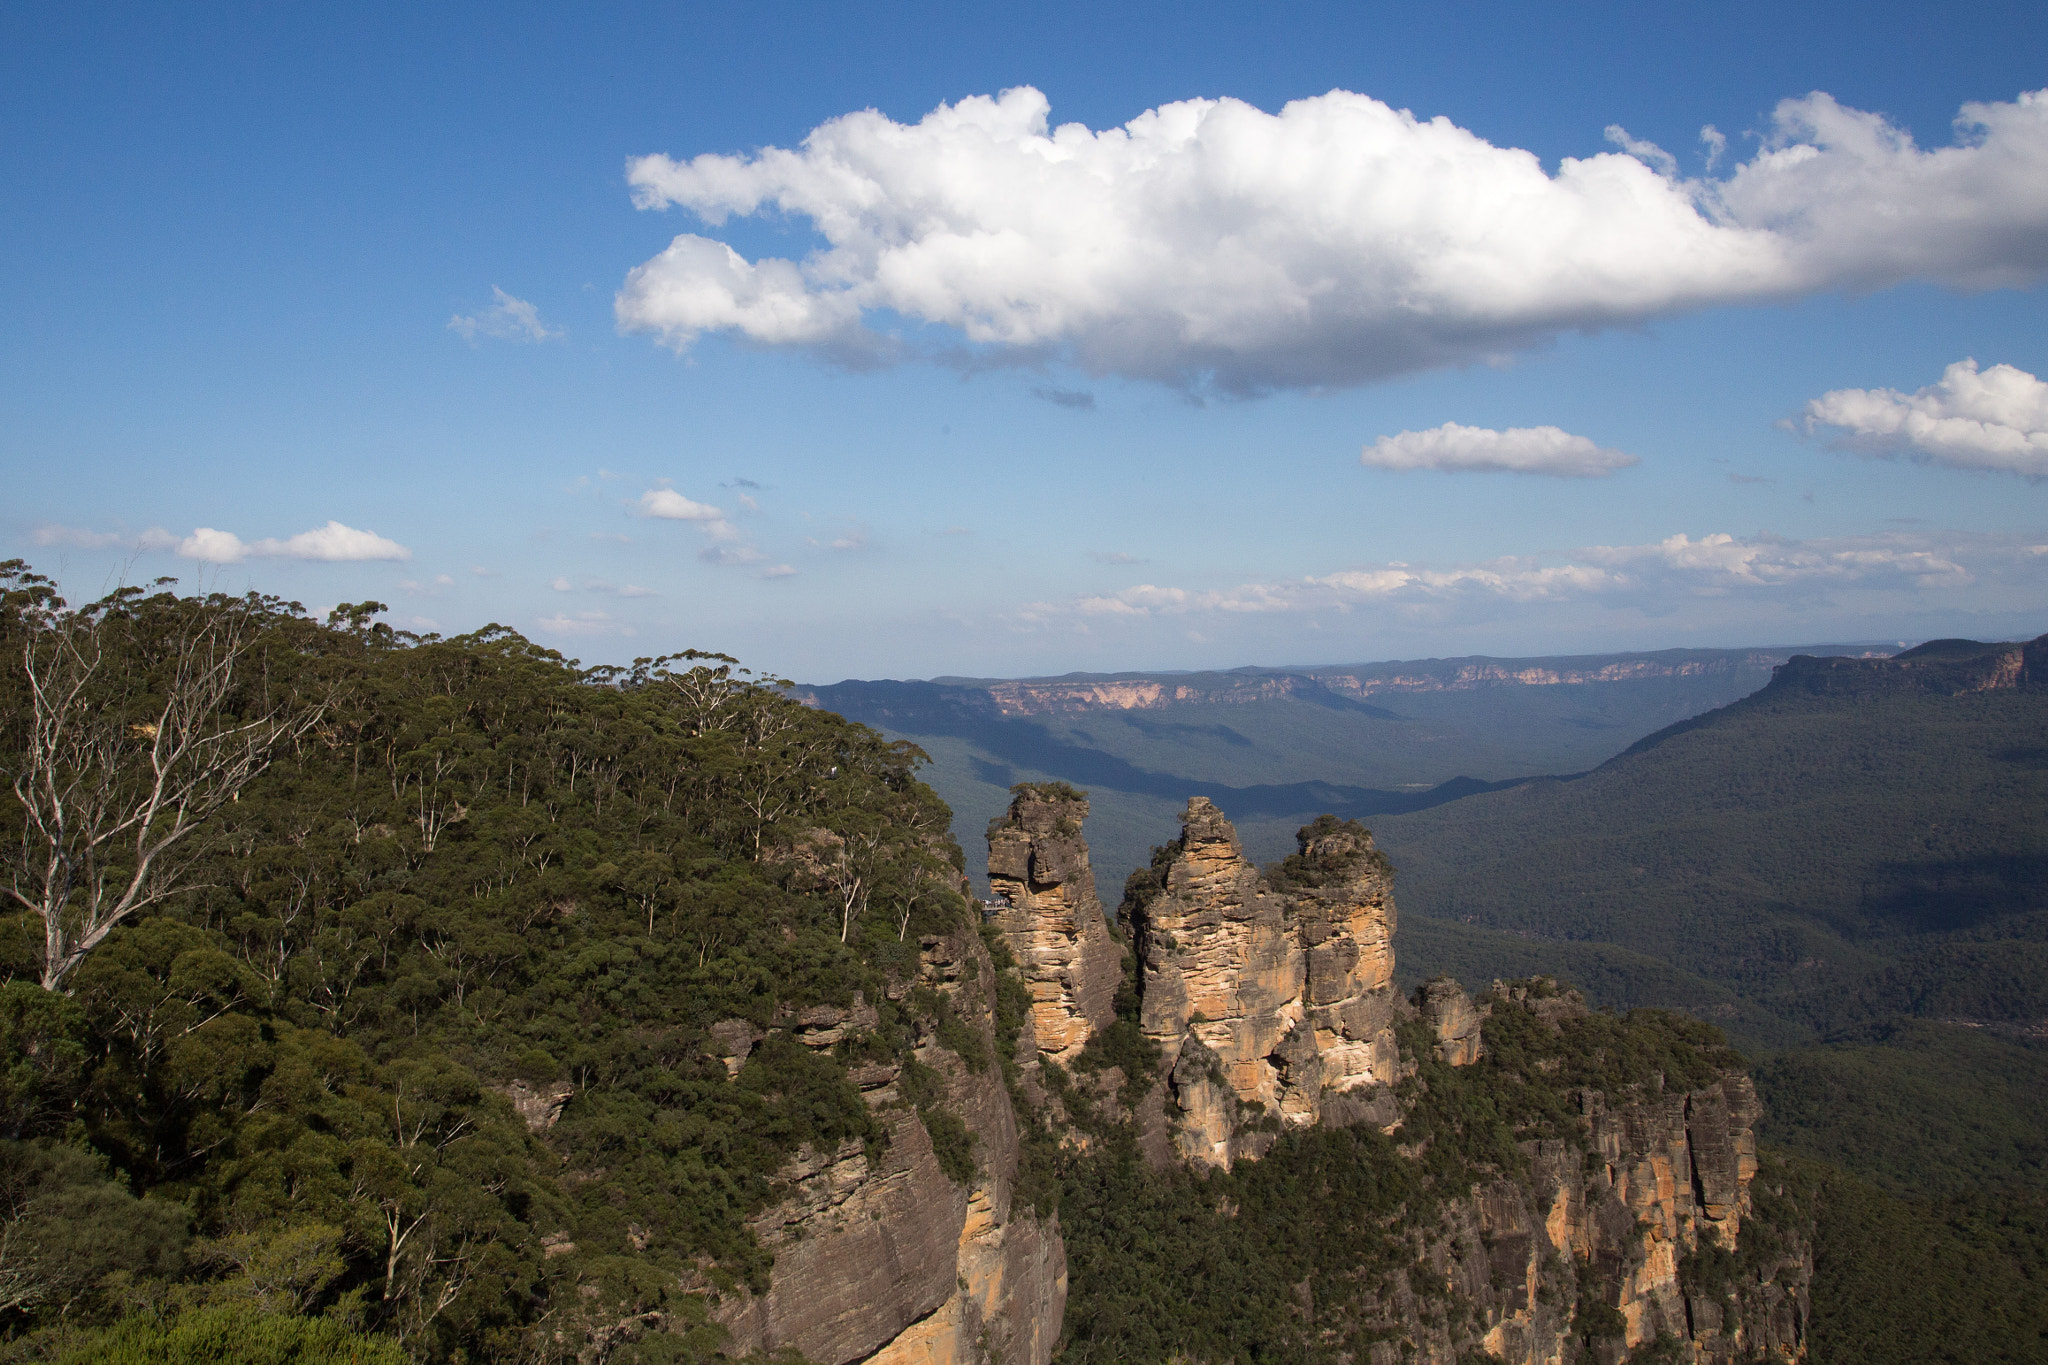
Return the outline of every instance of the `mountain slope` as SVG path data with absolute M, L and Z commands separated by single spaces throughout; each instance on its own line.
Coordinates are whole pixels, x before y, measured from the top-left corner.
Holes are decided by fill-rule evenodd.
M 2048 1018 L 2048 763 L 2048 692 L 2040 642 L 2026 648 L 1978 646 L 1968 659 L 1912 652 L 1893 661 L 1798 660 L 1756 696 L 1653 736 L 1576 781 L 1543 781 L 1374 822 L 1385 847 L 1403 871 L 1407 902 L 1422 914 L 1548 940 L 1609 943 L 1671 963 L 1806 1028 L 1823 1030 L 1889 1012 L 2015 1024 Z

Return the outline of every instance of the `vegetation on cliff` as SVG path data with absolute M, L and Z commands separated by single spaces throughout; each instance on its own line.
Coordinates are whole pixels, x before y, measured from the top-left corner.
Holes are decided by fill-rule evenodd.
M 1677 1015 L 1642 1010 L 1627 1017 L 1586 1012 L 1552 980 L 1539 978 L 1493 996 L 1480 1062 L 1456 1068 L 1438 1058 L 1429 1028 L 1415 1021 L 1401 1028 L 1402 1059 L 1412 1073 L 1400 1088 L 1402 1124 L 1391 1136 L 1371 1124 L 1287 1130 L 1261 1157 L 1225 1169 L 1155 1168 L 1141 1156 L 1134 1124 L 1098 1124 L 1093 1148 L 1064 1154 L 1064 1204 L 1071 1284 L 1062 1362 L 1140 1361 L 1284 1362 L 1364 1360 L 1375 1342 L 1402 1343 L 1407 1317 L 1468 1332 L 1476 1324 L 1470 1300 L 1449 1289 L 1440 1259 L 1485 1258 L 1489 1249 L 1461 1238 L 1453 1208 L 1490 1181 L 1527 1181 L 1532 1152 L 1545 1142 L 1564 1143 L 1576 1164 L 1591 1148 L 1583 1096 L 1592 1087 L 1612 1106 L 1715 1084 L 1740 1063 L 1711 1027 Z M 1575 1315 L 1584 1346 L 1606 1349 L 1622 1328 L 1611 1303 L 1620 1266 L 1558 1263 L 1545 1268 L 1541 1291 Z M 1758 1220 L 1745 1223 L 1743 1250 L 1717 1269 L 1727 1291 L 1768 1274 L 1787 1241 L 1803 1238 L 1804 1204 L 1765 1196 Z
M 665 1359 L 692 1359 L 717 1343 L 691 1290 L 763 1281 L 768 1264 L 745 1220 L 771 1198 L 774 1174 L 799 1146 L 882 1139 L 847 1070 L 946 1027 L 943 1009 L 910 990 L 920 938 L 967 922 L 947 810 L 914 776 L 917 750 L 793 701 L 722 656 L 690 654 L 590 670 L 499 627 L 447 640 L 374 625 L 377 603 L 344 606 L 319 623 L 290 602 L 126 589 L 76 609 L 16 561 L 0 567 L 0 756 L 26 795 L 0 806 L 0 844 L 16 896 L 0 920 L 0 1326 L 11 1358 L 152 1359 L 151 1331 L 211 1341 L 208 1311 L 320 1321 L 295 1358 L 326 1359 L 362 1330 L 418 1359 L 546 1358 L 576 1351 L 585 1319 L 666 1313 Z M 148 784 L 168 745 L 241 732 L 262 720 L 264 753 L 151 868 L 138 869 L 137 839 L 164 832 L 165 809 L 82 852 L 78 793 L 59 832 L 32 799 L 102 765 L 126 791 Z M 52 918 L 76 946 L 94 888 L 140 882 L 152 896 L 53 977 Z M 803 1006 L 852 1006 L 876 1010 L 875 1027 L 832 1048 L 804 1046 L 783 1025 Z M 232 633 L 232 677 L 196 710 L 178 712 L 192 640 Z M 95 748 L 36 746 L 58 725 L 89 732 Z M 29 688 L 63 672 L 69 699 Z

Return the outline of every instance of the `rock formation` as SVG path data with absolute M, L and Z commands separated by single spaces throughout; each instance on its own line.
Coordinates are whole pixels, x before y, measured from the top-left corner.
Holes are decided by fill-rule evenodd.
M 1417 988 L 1413 1003 L 1436 1036 L 1436 1052 L 1442 1059 L 1454 1066 L 1468 1065 L 1478 1060 L 1483 1051 L 1482 1026 L 1487 1011 L 1477 1007 L 1455 980 L 1439 977 Z
M 1477 1003 L 1447 977 L 1421 985 L 1410 1003 L 1394 990 L 1392 873 L 1363 827 L 1325 816 L 1301 831 L 1297 854 L 1263 872 L 1246 861 L 1230 822 L 1200 797 L 1187 806 L 1184 831 L 1126 902 L 1136 951 L 1137 1029 L 1160 1049 L 1156 1078 L 1134 1114 L 1111 1105 L 1107 1123 L 1133 1122 L 1149 1159 L 1223 1168 L 1267 1154 L 1285 1131 L 1317 1125 L 1370 1125 L 1394 1136 L 1388 1160 L 1419 1160 L 1429 1140 L 1403 1133 L 1434 1067 L 1484 1064 L 1488 1020 L 1539 1032 L 1567 1042 L 1585 1003 L 1553 982 L 1499 983 Z M 1758 1106 L 1748 1078 L 1730 1069 L 1690 1091 L 1640 1083 L 1622 1092 L 1570 1088 L 1571 1138 L 1521 1141 L 1519 1159 L 1480 1167 L 1477 1184 L 1445 1196 L 1400 1233 L 1416 1262 L 1370 1298 L 1360 1365 L 1453 1365 L 1483 1355 L 1513 1365 L 1617 1364 L 1630 1351 L 1668 1339 L 1694 1365 L 1802 1358 L 1812 1255 L 1798 1234 L 1779 1230 L 1777 1259 L 1739 1280 L 1702 1280 L 1696 1256 L 1713 1245 L 1737 1249 L 1753 1211 Z M 1056 1105 L 1032 1115 L 1036 1085 L 1009 1090 L 995 1056 L 998 973 L 980 936 L 965 927 L 921 940 L 916 979 L 889 984 L 891 1001 L 936 991 L 979 1050 L 915 1008 L 912 1055 L 938 1079 L 913 1093 L 896 1059 L 858 1066 L 852 1077 L 889 1134 L 877 1153 L 852 1140 L 832 1151 L 803 1150 L 780 1175 L 780 1199 L 751 1222 L 774 1258 L 768 1291 L 728 1293 L 715 1309 L 733 1355 L 794 1350 L 823 1365 L 1047 1365 L 1060 1337 L 1068 1286 L 1058 1217 L 1040 1217 L 1016 1197 L 1021 1122 L 1067 1123 Z M 1097 904 L 1081 824 L 1087 800 L 1068 788 L 1020 787 L 1008 815 L 990 824 L 990 919 L 1011 948 L 1031 1003 L 1016 1041 L 1017 1078 L 1045 1059 L 1074 1074 L 1121 1075 L 1075 1064 L 1116 1021 L 1124 948 Z M 768 1026 L 814 1048 L 834 1047 L 881 1027 L 882 1012 L 855 995 L 849 1006 L 778 1010 Z M 933 1138 L 943 1109 L 973 1134 L 975 1169 L 965 1183 L 950 1177 Z M 710 1034 L 735 1072 L 763 1033 L 735 1020 Z M 1074 1160 L 1094 1139 L 1067 1133 Z
M 1109 1023 L 1119 974 L 1120 947 L 1113 942 L 1097 896 L 1082 825 L 1089 808 L 1086 797 L 1061 784 L 1019 787 L 1007 815 L 992 822 L 988 833 L 992 920 L 1008 941 L 1032 998 L 1032 1023 L 1041 1053 L 1064 1065 L 1074 1061 L 1093 1032 Z
M 1614 1104 L 1600 1090 L 1581 1091 L 1580 1108 L 1588 1126 L 1587 1150 L 1559 1141 L 1523 1143 L 1530 1165 L 1526 1181 L 1500 1179 L 1476 1188 L 1470 1200 L 1453 1209 L 1448 1234 L 1430 1252 L 1431 1267 L 1478 1310 L 1481 1345 L 1490 1357 L 1520 1365 L 1570 1361 L 1587 1310 L 1574 1303 L 1589 1292 L 1620 1316 L 1614 1346 L 1632 1349 L 1668 1336 L 1683 1345 L 1681 1359 L 1699 1362 L 1800 1359 L 1805 1349 L 1810 1251 L 1795 1244 L 1756 1278 L 1716 1291 L 1685 1283 L 1679 1263 L 1711 1241 L 1734 1251 L 1752 1206 L 1751 1184 L 1758 1170 L 1754 1125 L 1760 1112 L 1750 1079 L 1733 1073 L 1697 1091 L 1636 1096 Z M 1526 986 L 1497 984 L 1484 1009 L 1523 1009 L 1551 1022 L 1586 1013 L 1576 991 L 1536 996 Z M 1415 1319 L 1408 1328 L 1439 1338 L 1423 1354 L 1434 1361 L 1459 1359 L 1448 1336 Z
M 978 934 L 966 928 L 921 941 L 918 978 L 891 989 L 894 997 L 921 987 L 939 992 L 981 1047 L 975 1058 L 958 1056 L 931 1032 L 919 1036 L 913 1055 L 937 1076 L 941 1108 L 963 1121 L 974 1142 L 975 1173 L 964 1185 L 946 1176 L 922 1118 L 903 1092 L 901 1066 L 892 1060 L 858 1068 L 852 1078 L 887 1129 L 887 1142 L 874 1162 L 858 1140 L 829 1151 L 804 1150 L 779 1176 L 786 1195 L 750 1221 L 756 1236 L 775 1256 L 767 1293 L 728 1295 L 713 1315 L 731 1333 L 730 1354 L 794 1350 L 823 1365 L 862 1360 L 885 1365 L 949 1365 L 996 1360 L 1045 1365 L 1056 1343 L 1066 1295 L 1065 1255 L 1056 1217 L 1042 1219 L 1013 1199 L 1019 1156 L 1018 1123 L 995 1058 L 996 970 Z M 856 999 L 849 1010 L 813 1007 L 777 1021 L 808 1046 L 825 1047 L 875 1026 L 876 1012 Z
M 1256 1154 L 1283 1128 L 1372 1117 L 1385 1125 L 1397 1118 L 1390 1089 L 1401 1064 L 1392 1026 L 1408 1009 L 1392 986 L 1394 913 L 1389 870 L 1363 828 L 1326 819 L 1303 830 L 1300 852 L 1277 871 L 1278 886 L 1244 858 L 1234 827 L 1211 802 L 1197 796 L 1186 807 L 1183 833 L 1158 893 L 1132 909 L 1140 965 L 1141 1029 L 1160 1048 L 1166 1084 L 1143 1117 L 1148 1152 L 1227 1168 L 1239 1155 Z

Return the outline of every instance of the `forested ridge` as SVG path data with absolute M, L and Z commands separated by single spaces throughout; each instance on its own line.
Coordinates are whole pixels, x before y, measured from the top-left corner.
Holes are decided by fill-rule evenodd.
M 445 640 L 374 624 L 377 604 L 344 605 L 320 623 L 282 601 L 127 589 L 74 609 L 19 561 L 2 568 L 0 723 L 20 798 L 0 810 L 11 902 L 0 919 L 0 1315 L 12 1359 L 84 1349 L 100 1329 L 134 1314 L 199 1332 L 208 1308 L 359 1331 L 414 1358 L 547 1360 L 587 1310 L 703 1312 L 681 1289 L 763 1281 L 768 1264 L 743 1221 L 770 1197 L 770 1176 L 801 1143 L 882 1136 L 846 1075 L 850 1051 L 898 1048 L 941 1022 L 938 1002 L 885 989 L 915 961 L 918 938 L 966 917 L 946 808 L 915 778 L 916 750 L 794 701 L 722 656 L 693 654 L 588 670 L 499 626 Z M 277 738 L 267 764 L 136 878 L 142 844 L 172 828 L 166 807 L 93 847 L 82 823 L 119 823 L 91 791 L 146 804 L 153 777 L 188 739 L 187 770 L 260 724 Z M 857 1044 L 820 1053 L 772 1032 L 730 1080 L 710 1025 L 853 999 L 879 1005 L 882 1026 Z M 141 884 L 144 900 L 47 990 L 51 850 L 61 853 L 66 942 L 86 936 L 88 911 Z M 193 685 L 193 659 L 233 664 L 214 714 L 181 719 L 176 692 Z M 31 797 L 84 777 L 56 837 Z M 673 1331 L 657 1339 L 663 1359 L 696 1359 L 719 1335 Z

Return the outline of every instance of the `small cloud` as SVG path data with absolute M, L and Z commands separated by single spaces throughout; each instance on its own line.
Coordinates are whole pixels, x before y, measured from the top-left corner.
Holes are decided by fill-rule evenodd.
M 727 519 L 722 509 L 693 501 L 671 488 L 661 487 L 646 491 L 637 502 L 642 515 L 653 518 L 696 522 L 713 541 L 736 540 L 740 533 Z
M 471 566 L 469 571 L 472 576 L 483 578 L 497 577 L 498 573 L 480 564 Z
M 1740 485 L 1766 485 L 1773 484 L 1777 481 L 1773 478 L 1762 476 L 1751 476 L 1733 472 L 1729 472 L 1726 477 L 1732 483 Z
M 793 566 L 786 564 L 775 564 L 761 571 L 760 577 L 767 579 L 775 579 L 793 576 L 798 572 Z
M 562 337 L 563 331 L 546 327 L 540 319 L 536 306 L 493 285 L 494 305 L 473 316 L 454 315 L 446 325 L 473 345 L 479 337 L 526 342 L 539 342 Z
M 735 495 L 740 505 L 750 512 L 759 512 L 759 504 L 757 500 L 747 493 L 742 492 Z
M 600 611 L 580 612 L 573 616 L 564 613 L 538 618 L 536 624 L 541 631 L 558 635 L 586 636 L 616 633 L 631 635 L 631 628 L 618 628 L 607 613 Z
M 1639 464 L 1638 457 L 1598 446 L 1587 438 L 1573 435 L 1553 426 L 1499 430 L 1469 427 L 1450 421 L 1437 428 L 1382 437 L 1362 451 L 1360 459 L 1363 465 L 1397 471 L 1502 472 L 1565 478 L 1607 477 L 1617 470 Z
M 731 480 L 720 484 L 719 486 L 759 491 L 763 490 L 763 485 L 751 479 L 740 477 L 736 477 Z
M 36 527 L 32 533 L 33 542 L 40 546 L 60 545 L 86 549 L 101 549 L 123 544 L 128 538 L 117 532 L 98 533 L 54 524 L 44 524 Z
M 566 577 L 557 577 L 549 584 L 553 591 L 560 592 L 567 592 L 572 591 L 572 585 Z
M 856 527 L 829 542 L 829 548 L 835 551 L 846 552 L 855 552 L 868 549 L 869 541 L 865 527 Z
M 592 532 L 589 538 L 594 541 L 621 544 L 632 544 L 630 537 L 620 533 Z
M 246 557 L 250 550 L 235 534 L 201 526 L 177 545 L 177 552 L 184 557 L 211 563 L 236 563 Z
M 176 544 L 178 554 L 211 563 L 234 563 L 252 557 L 284 558 L 328 562 L 403 561 L 412 558 L 410 549 L 367 530 L 359 530 L 331 520 L 325 525 L 282 540 L 268 537 L 248 544 L 233 533 L 203 526 Z
M 1728 139 L 1712 123 L 1701 127 L 1699 138 L 1706 150 L 1706 171 L 1711 172 L 1725 153 Z
M 34 543 L 40 546 L 60 545 L 85 549 L 101 549 L 119 547 L 148 551 L 175 549 L 180 542 L 180 538 L 160 527 L 153 527 L 134 535 L 121 532 L 97 532 L 45 522 L 35 527 L 31 533 Z
M 1074 410 L 1093 410 L 1096 406 L 1096 398 L 1091 392 L 1048 387 L 1037 387 L 1032 390 L 1033 395 L 1054 405 Z
M 1098 563 L 1108 565 L 1129 565 L 1146 563 L 1150 561 L 1122 552 L 1090 551 L 1090 558 Z
M 623 598 L 632 598 L 649 597 L 658 595 L 656 590 L 639 585 L 627 584 L 617 590 L 618 595 Z
M 433 580 L 436 585 L 445 587 L 453 585 L 455 580 L 449 574 L 438 574 Z
M 1807 404 L 1802 424 L 1809 435 L 1824 426 L 1837 429 L 1846 447 L 1876 458 L 1905 458 L 1962 469 L 2014 473 L 2033 480 L 2048 478 L 2048 383 L 2009 364 L 1997 364 L 1980 372 L 1973 358 L 1949 364 L 1940 381 L 1909 395 L 1892 389 L 1845 389 L 1831 391 Z
M 717 507 L 693 501 L 671 488 L 661 487 L 646 490 L 637 501 L 641 515 L 651 518 L 711 523 L 723 521 L 726 514 Z
M 1677 177 L 1677 159 L 1655 143 L 1634 138 L 1621 126 L 1616 124 L 1605 127 L 1604 134 L 1607 141 L 1648 166 L 1667 179 Z

